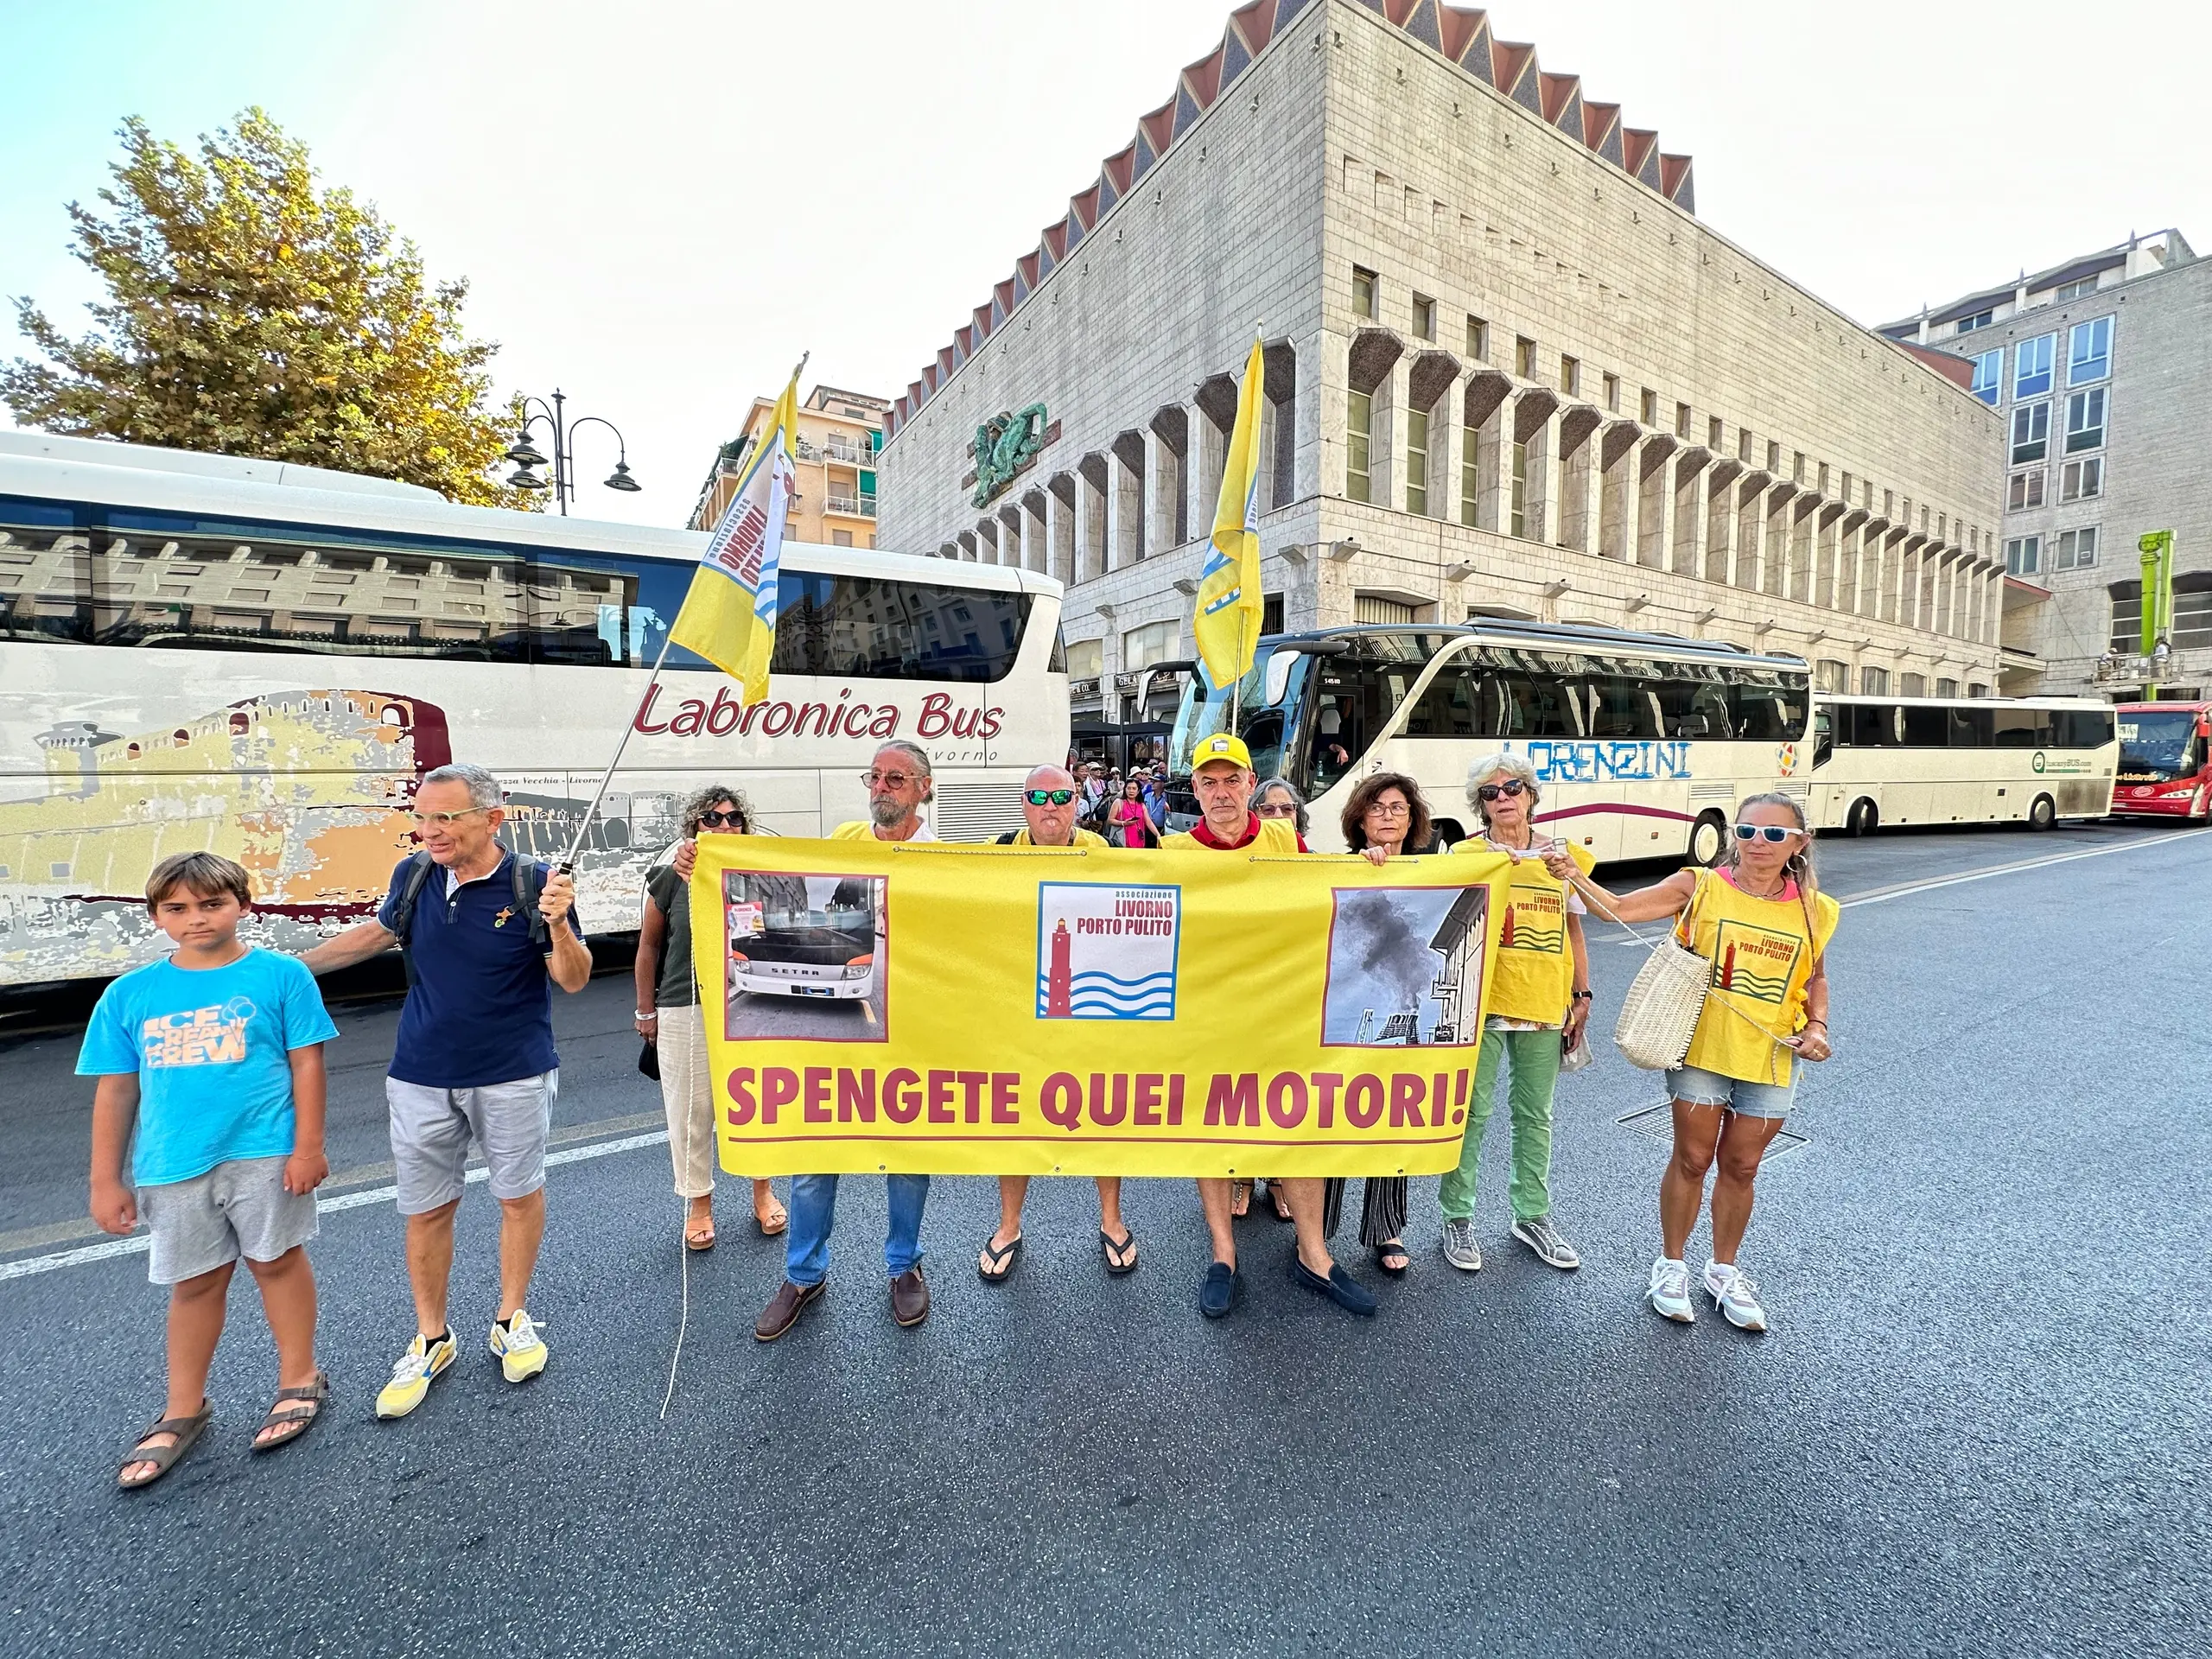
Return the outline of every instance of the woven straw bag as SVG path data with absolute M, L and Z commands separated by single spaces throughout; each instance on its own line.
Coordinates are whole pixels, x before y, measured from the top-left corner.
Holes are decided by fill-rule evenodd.
M 1682 926 L 1654 947 L 1624 998 L 1612 1037 L 1624 1058 L 1639 1068 L 1657 1071 L 1680 1067 L 1689 1048 L 1710 988 L 1712 962 L 1680 942 L 1679 931 L 1695 938 L 1694 915 L 1708 876 L 1701 873 Z

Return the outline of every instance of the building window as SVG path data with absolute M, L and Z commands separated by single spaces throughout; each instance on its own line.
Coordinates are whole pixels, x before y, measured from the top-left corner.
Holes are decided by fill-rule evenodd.
M 1417 607 L 1407 602 L 1375 595 L 1355 594 L 1354 598 L 1355 623 L 1371 624 L 1404 624 L 1418 621 Z
M 1526 507 L 1528 448 L 1526 442 L 1516 441 L 1510 445 L 1510 492 L 1507 533 L 1515 537 L 1524 537 L 1526 534 Z
M 1068 674 L 1072 680 L 1096 679 L 1103 671 L 1103 639 L 1070 641 L 1065 647 L 1065 663 Z
M 2044 504 L 2046 474 L 2043 468 L 2012 474 L 2009 482 L 2006 511 L 2017 512 L 2041 506 Z
M 1571 396 L 1579 396 L 1580 391 L 1580 364 L 1575 358 L 1563 354 L 1560 359 L 1559 388 L 1562 393 Z
M 1372 404 L 1370 393 L 1353 391 L 1348 397 L 1346 498 L 1365 503 L 1372 499 L 1370 469 Z
M 1536 346 L 1535 342 L 1528 338 L 1516 336 L 1516 344 L 1515 372 L 1517 377 L 1525 380 L 1535 379 Z
M 2175 649 L 2196 648 L 2212 645 L 2212 590 L 2177 592 L 2173 596 L 2174 631 L 2169 643 Z
M 1356 316 L 1371 321 L 1376 317 L 1376 276 L 1371 271 L 1355 266 L 1352 270 L 1352 309 Z
M 2005 568 L 2008 575 L 2025 577 L 2038 573 L 2041 537 L 2037 535 L 2007 539 L 2005 544 Z
M 1427 468 L 1429 417 L 1426 412 L 1413 410 L 1407 413 L 1405 467 L 1406 510 L 1417 516 L 1427 517 L 1429 510 Z
M 1839 695 L 1848 695 L 1851 669 L 1847 662 L 1834 659 L 1818 659 L 1814 665 L 1814 685 L 1815 690 Z
M 2069 394 L 2067 402 L 2067 424 L 2065 447 L 2067 454 L 2102 447 L 2105 441 L 2107 387 L 2095 387 L 2087 391 Z
M 2133 656 L 2141 651 L 2142 601 L 2139 594 L 2133 597 L 2114 596 L 2108 649 L 2115 654 Z
M 1781 451 L 1778 441 L 1770 440 L 1767 442 L 1765 469 L 1770 475 L 1778 475 L 1781 463 Z
M 1806 482 L 1806 466 L 1807 459 L 1803 452 L 1793 452 L 1792 483 L 1802 486 Z
M 1433 342 L 1436 338 L 1436 301 L 1415 293 L 1412 302 L 1412 316 L 1413 330 L 1417 338 Z
M 1693 414 L 1690 405 L 1685 403 L 1678 403 L 1676 407 L 1675 432 L 1677 438 L 1686 442 L 1689 440 L 1693 423 Z
M 1738 428 L 1738 459 L 1747 467 L 1752 466 L 1756 445 L 1754 437 L 1750 429 Z
M 2110 372 L 2110 350 L 2113 318 L 2107 315 L 2076 325 L 2070 330 L 2069 357 L 2069 385 L 2078 385 L 2105 378 Z
M 1708 417 L 1708 434 L 1707 447 L 1715 455 L 1723 452 L 1725 441 L 1725 428 L 1723 420 L 1717 416 Z
M 1487 324 L 1485 321 L 1470 314 L 1466 318 L 1465 338 L 1465 353 L 1473 359 L 1486 361 L 1488 357 Z
M 2063 302 L 2094 293 L 2099 285 L 2099 278 L 2095 274 L 2060 285 L 2053 290 L 2053 302 Z
M 1134 673 L 1160 662 L 1171 660 L 1177 655 L 1181 627 L 1180 619 L 1170 619 L 1151 623 L 1123 633 L 1121 672 Z
M 831 533 L 831 545 L 842 547 L 851 547 L 853 543 L 851 531 L 843 530 L 833 530 Z
M 2097 563 L 2098 527 L 2084 527 L 2059 532 L 2053 540 L 2052 569 L 2056 571 L 2092 568 Z
M 1883 668 L 1870 665 L 1863 667 L 1860 671 L 1860 696 L 1887 696 L 1889 691 L 1889 671 Z
M 1264 635 L 1285 632 L 1285 595 L 1281 592 L 1263 594 L 1263 611 L 1261 632 Z
M 1936 680 L 1934 695 L 1938 698 L 1955 699 L 1959 696 L 1959 682 L 1954 677 L 1940 677 Z
M 2062 468 L 2061 504 L 2098 498 L 2101 495 L 2103 457 L 2091 457 L 2065 462 Z
M 1906 672 L 1900 675 L 1900 696 L 1907 697 L 1923 697 L 1928 695 L 1926 676 L 1918 673 Z
M 2047 394 L 2051 389 L 2056 334 L 2048 334 L 2020 341 L 2015 348 L 2015 370 L 2013 392 L 2015 399 Z
M 1620 408 L 1621 385 L 1618 376 L 1607 372 L 1602 378 L 1605 405 L 1609 412 L 1618 414 Z
M 2001 394 L 2004 353 L 2001 347 L 1977 355 L 1973 360 L 1973 374 L 1970 390 L 1974 396 L 1992 407 L 1997 406 Z
M 1995 319 L 1993 308 L 1960 319 L 1955 324 L 1955 333 L 1963 334 L 1990 326 Z
M 2047 454 L 2050 406 L 2048 402 L 2015 407 L 2012 416 L 2011 462 L 2016 465 L 2044 460 Z
M 1645 427 L 1656 428 L 1659 423 L 1659 396 L 1653 389 L 1644 388 L 1640 391 L 1639 406 L 1639 419 Z
M 1460 517 L 1463 525 L 1474 528 L 1478 523 L 1480 467 L 1480 429 L 1471 423 L 1463 424 L 1462 466 L 1460 478 Z

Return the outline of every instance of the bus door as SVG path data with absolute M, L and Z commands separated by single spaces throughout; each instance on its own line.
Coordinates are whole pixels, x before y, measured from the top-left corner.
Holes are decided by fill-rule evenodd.
M 1426 688 L 1422 688 L 1380 755 L 1381 769 L 1402 772 L 1420 785 L 1439 830 L 1439 846 L 1479 833 L 1479 818 L 1465 802 L 1466 767 L 1476 754 L 1503 746 L 1494 739 L 1486 740 L 1479 724 L 1482 672 L 1471 648 L 1460 648 L 1437 664 Z

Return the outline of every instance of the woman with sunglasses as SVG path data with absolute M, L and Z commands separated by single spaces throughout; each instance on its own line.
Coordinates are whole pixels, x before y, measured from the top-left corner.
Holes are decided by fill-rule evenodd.
M 1703 1286 L 1722 1315 L 1738 1328 L 1764 1332 L 1769 1321 L 1753 1282 L 1736 1263 L 1752 1209 L 1754 1181 L 1764 1154 L 1791 1107 L 1796 1081 L 1793 1061 L 1828 1058 L 1828 983 L 1823 956 L 1840 915 L 1837 902 L 1817 891 L 1808 828 L 1801 805 L 1787 794 L 1764 793 L 1748 798 L 1738 810 L 1728 850 L 1713 871 L 1684 869 L 1657 884 L 1620 897 L 1580 878 L 1599 912 L 1628 923 L 1682 916 L 1676 937 L 1713 963 L 1708 995 L 1683 1064 L 1666 1074 L 1673 1121 L 1673 1149 L 1659 1191 L 1663 1253 L 1652 1268 L 1646 1299 L 1661 1316 L 1686 1324 L 1694 1318 L 1684 1251 L 1702 1205 L 1706 1173 L 1717 1164 L 1712 1201 L 1712 1255 L 1703 1272 Z
M 635 1029 L 654 1048 L 667 1122 L 676 1193 L 688 1200 L 683 1241 L 694 1251 L 711 1250 L 716 1240 L 712 1204 L 716 1155 L 709 1065 L 693 967 L 688 876 L 689 859 L 682 874 L 674 862 L 658 867 L 648 878 L 635 963 Z M 683 804 L 680 818 L 682 844 L 689 849 L 701 832 L 748 834 L 753 830 L 751 811 L 740 791 L 718 785 L 702 789 Z M 768 1179 L 754 1179 L 752 1194 L 756 1223 L 764 1236 L 783 1233 L 788 1218 Z
M 1473 1219 L 1481 1142 L 1492 1112 L 1501 1072 L 1506 1075 L 1511 1134 L 1511 1233 L 1548 1265 L 1565 1272 L 1579 1268 L 1580 1256 L 1554 1223 L 1548 1187 L 1557 1081 L 1564 1057 L 1580 1040 L 1592 1003 L 1580 903 L 1555 870 L 1560 867 L 1586 874 L 1595 861 L 1581 847 L 1535 836 L 1532 816 L 1541 793 L 1534 767 L 1524 756 L 1508 752 L 1478 759 L 1469 767 L 1465 797 L 1484 832 L 1459 843 L 1455 852 L 1505 854 L 1513 862 L 1459 1165 L 1440 1182 L 1443 1255 L 1452 1266 L 1470 1272 L 1480 1270 L 1482 1258 Z
M 1431 814 L 1421 791 L 1410 776 L 1382 772 L 1363 779 L 1349 796 L 1340 818 L 1340 830 L 1349 850 L 1361 854 L 1378 868 L 1395 857 L 1434 851 Z M 1364 1177 L 1359 1241 L 1371 1249 L 1381 1269 L 1395 1278 L 1407 1273 L 1411 1262 L 1402 1238 L 1408 1211 L 1408 1182 L 1405 1177 Z M 1324 1230 L 1332 1236 L 1338 1220 L 1347 1183 L 1344 1178 L 1331 1178 L 1325 1189 Z

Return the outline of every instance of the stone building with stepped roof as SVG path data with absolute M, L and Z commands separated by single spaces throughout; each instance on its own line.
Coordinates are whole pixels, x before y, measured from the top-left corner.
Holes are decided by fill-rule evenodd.
M 1267 342 L 1262 527 L 1268 626 L 1299 629 L 1365 620 L 1460 622 L 1472 614 L 1599 622 L 1802 653 L 1830 690 L 1994 689 L 2002 595 L 1999 423 L 1946 358 L 1866 331 L 1697 219 L 1691 162 L 1522 45 L 1494 39 L 1486 14 L 1421 0 L 1256 0 L 1232 13 L 1218 48 L 1192 66 L 891 406 L 882 459 L 881 544 L 1046 570 L 1071 584 L 1064 626 L 1078 721 L 1135 720 L 1138 670 L 1191 655 L 1191 611 L 1245 356 L 1256 328 Z

